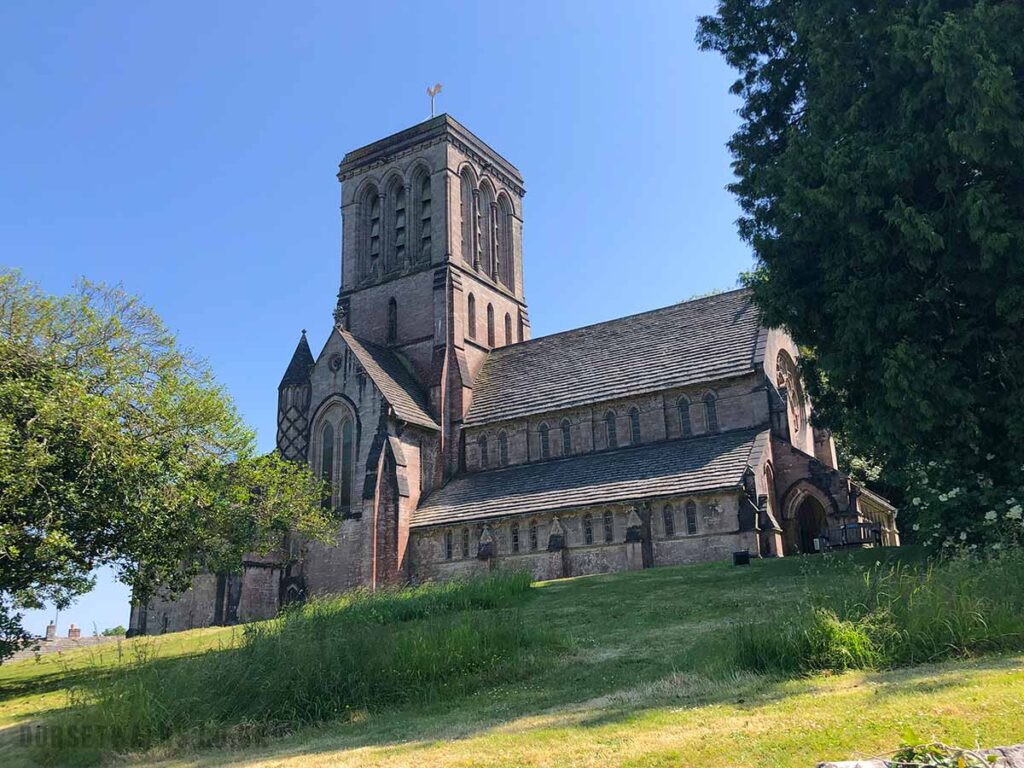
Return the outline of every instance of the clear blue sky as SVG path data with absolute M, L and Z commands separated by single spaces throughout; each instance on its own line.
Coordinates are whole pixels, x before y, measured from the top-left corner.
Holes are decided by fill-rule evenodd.
M 540 335 L 669 304 L 711 289 L 732 287 L 752 260 L 734 228 L 739 209 L 725 188 L 731 176 L 725 142 L 738 124 L 736 99 L 726 92 L 733 76 L 717 55 L 700 53 L 693 42 L 696 15 L 712 10 L 712 0 L 675 2 L 363 3 L 321 2 L 49 3 L 13 0 L 0 6 L 0 264 L 19 268 L 50 292 L 65 292 L 78 276 L 118 283 L 145 298 L 193 350 L 207 358 L 268 451 L 274 445 L 276 387 L 303 326 L 317 351 L 329 332 L 339 277 L 339 189 L 335 174 L 343 153 L 420 121 L 430 114 L 426 86 L 443 82 L 437 108 L 446 110 L 519 167 L 525 178 L 524 270 L 533 334 Z M 72 620 L 87 631 L 127 622 L 127 591 L 101 572 L 99 588 L 61 616 L 61 633 Z M 33 614 L 28 626 L 41 632 L 46 615 Z

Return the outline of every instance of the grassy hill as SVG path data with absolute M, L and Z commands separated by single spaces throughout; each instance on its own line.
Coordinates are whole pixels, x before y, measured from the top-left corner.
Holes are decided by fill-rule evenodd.
M 754 637 L 783 637 L 807 615 L 807 605 L 861 596 L 867 568 L 885 559 L 876 576 L 913 552 L 867 552 L 829 558 L 787 558 L 736 569 L 724 563 L 667 568 L 546 583 L 490 601 L 462 593 L 424 594 L 399 602 L 358 603 L 343 608 L 373 624 L 367 631 L 349 629 L 324 657 L 308 618 L 250 649 L 241 628 L 201 630 L 0 666 L 0 723 L 15 740 L 0 748 L 3 765 L 27 765 L 68 756 L 18 746 L 18 726 L 66 712 L 70 690 L 90 692 L 111 678 L 120 681 L 118 700 L 133 708 L 115 713 L 121 720 L 133 718 L 138 686 L 164 685 L 165 702 L 179 701 L 188 681 L 208 689 L 182 707 L 189 713 L 211 706 L 211 692 L 232 703 L 233 712 L 211 710 L 198 718 L 224 717 L 235 724 L 216 748 L 178 739 L 114 761 L 173 765 L 532 766 L 812 766 L 819 760 L 893 751 L 904 740 L 993 745 L 1024 741 L 1024 658 L 1006 650 L 1024 647 L 1024 638 L 999 609 L 1019 613 L 1020 588 L 1006 588 L 1006 602 L 997 594 L 942 611 L 947 628 L 924 644 L 892 646 L 920 661 L 921 649 L 949 646 L 941 656 L 969 657 L 890 669 L 807 673 L 807 669 L 776 669 L 746 652 L 751 626 L 761 626 Z M 316 676 L 332 676 L 332 659 L 351 652 L 352 661 L 328 687 L 345 690 L 354 705 L 342 713 L 308 706 Z M 262 690 L 286 700 L 291 723 L 273 738 L 251 726 L 267 712 L 251 701 Z M 407 697 L 400 694 L 388 656 L 399 645 L 418 660 L 403 667 L 405 679 L 415 680 Z M 501 615 L 499 636 L 473 634 Z M 980 607 L 990 615 L 984 631 L 968 617 Z M 374 701 L 374 685 L 364 689 L 364 680 L 380 680 L 381 701 Z M 968 585 L 967 592 L 992 591 L 994 583 Z M 91 717 L 88 703 L 70 710 Z M 328 609 L 316 621 L 335 621 Z M 120 668 L 135 670 L 120 680 Z M 72 703 L 89 699 L 74 693 Z

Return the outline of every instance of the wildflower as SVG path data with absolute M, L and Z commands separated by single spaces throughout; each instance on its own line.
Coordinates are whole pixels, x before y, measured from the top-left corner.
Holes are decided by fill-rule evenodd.
M 1012 507 L 1007 511 L 1006 516 L 1009 520 L 1010 519 L 1018 520 L 1022 518 L 1022 509 L 1021 505 L 1017 504 Z
M 967 533 L 964 531 L 962 531 L 959 537 L 961 541 L 965 541 L 967 538 Z
M 995 455 L 991 453 L 988 453 L 986 456 L 986 460 L 990 461 L 994 459 L 995 457 Z
M 988 522 L 994 522 L 997 518 L 997 514 L 995 510 L 988 510 L 985 515 L 985 520 Z
M 921 501 L 920 497 L 914 497 L 912 500 L 912 504 L 915 506 L 919 506 L 921 502 Z
M 945 494 L 940 494 L 938 498 L 941 502 L 945 502 L 948 500 L 948 496 Z
M 914 531 L 916 531 L 920 530 L 920 525 L 916 523 L 914 523 L 912 527 Z
M 991 545 L 992 550 L 998 550 L 1002 549 L 1002 545 L 1000 542 L 996 542 Z

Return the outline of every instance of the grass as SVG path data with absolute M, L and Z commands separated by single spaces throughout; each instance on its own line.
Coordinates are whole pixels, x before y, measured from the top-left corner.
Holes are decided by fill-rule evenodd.
M 806 766 L 824 760 L 895 750 L 904 739 L 987 745 L 1024 741 L 1019 699 L 1024 688 L 1024 657 L 1003 654 L 888 670 L 802 675 L 736 670 L 734 639 L 742 627 L 791 615 L 793 603 L 810 603 L 820 594 L 858 590 L 880 553 L 862 552 L 833 558 L 789 558 L 736 569 L 723 563 L 581 578 L 535 585 L 531 597 L 515 609 L 524 625 L 563 638 L 560 647 L 537 647 L 526 670 L 502 671 L 462 690 L 356 710 L 318 725 L 301 726 L 283 737 L 238 748 L 182 748 L 169 743 L 117 759 L 118 763 L 308 767 L 319 765 L 386 766 L 670 766 L 708 764 L 744 766 Z M 37 678 L 49 687 L 59 684 L 59 673 L 29 660 L 0 668 L 0 722 L 23 722 L 37 716 L 33 697 L 54 695 L 34 688 Z M 180 643 L 186 637 L 210 645 L 231 647 L 231 636 L 210 630 L 150 640 L 149 653 L 165 658 L 162 642 Z M 68 655 L 63 664 L 77 685 L 104 677 L 116 659 L 91 664 Z M 3 765 L 29 765 L 40 756 L 13 746 L 0 759 Z M 881 553 L 885 566 L 916 557 L 906 551 Z M 427 620 L 453 620 L 466 612 L 444 608 Z M 468 613 L 503 613 L 493 606 L 473 609 Z M 41 709 L 60 705 L 52 698 Z M 244 640 L 236 629 L 235 646 Z

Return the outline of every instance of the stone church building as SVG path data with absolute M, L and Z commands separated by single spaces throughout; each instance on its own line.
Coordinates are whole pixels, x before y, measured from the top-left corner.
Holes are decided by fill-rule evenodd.
M 340 519 L 332 545 L 289 539 L 274 556 L 248 559 L 241 574 L 203 574 L 179 599 L 133 607 L 132 632 L 151 633 L 269 617 L 285 603 L 344 589 L 467 576 L 495 569 L 524 569 L 541 579 L 731 558 L 739 550 L 764 558 L 816 551 L 832 545 L 898 545 L 894 507 L 838 471 L 832 438 L 811 424 L 811 406 L 800 384 L 797 347 L 783 331 L 764 327 L 747 291 L 737 290 L 532 340 L 523 283 L 523 179 L 516 168 L 458 122 L 445 114 L 346 154 L 339 168 L 343 229 L 341 285 L 329 339 L 314 357 L 303 332 L 278 388 L 277 447 L 284 457 L 308 464 L 332 489 L 329 503 Z

